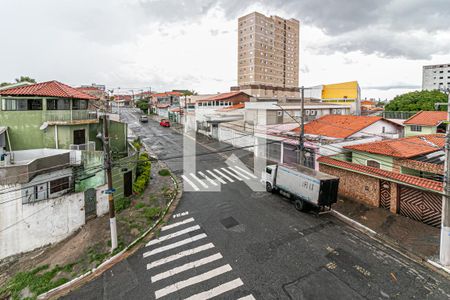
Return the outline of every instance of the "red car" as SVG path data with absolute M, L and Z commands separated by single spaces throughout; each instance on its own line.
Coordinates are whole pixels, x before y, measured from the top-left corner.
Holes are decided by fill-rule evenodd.
M 166 127 L 170 127 L 170 123 L 169 120 L 165 119 L 162 119 L 159 124 L 160 124 L 160 126 Z

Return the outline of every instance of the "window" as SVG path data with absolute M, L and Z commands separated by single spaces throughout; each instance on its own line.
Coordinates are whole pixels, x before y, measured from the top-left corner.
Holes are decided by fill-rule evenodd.
M 380 163 L 374 160 L 367 160 L 367 166 L 376 168 L 380 168 Z
M 72 109 L 75 110 L 86 110 L 88 105 L 88 102 L 85 100 L 73 99 L 72 102 Z
M 70 110 L 70 99 L 47 99 L 47 110 Z
M 66 190 L 70 187 L 70 178 L 68 177 L 63 177 L 65 178 L 61 178 L 51 181 L 50 182 L 50 194 L 51 194 Z
M 271 174 L 272 173 L 272 169 L 268 167 L 266 169 L 266 173 Z
M 7 111 L 17 111 L 36 110 L 42 110 L 42 99 L 3 99 L 2 104 L 2 110 Z
M 417 132 L 421 132 L 422 130 L 422 126 L 418 125 L 411 125 L 411 131 Z

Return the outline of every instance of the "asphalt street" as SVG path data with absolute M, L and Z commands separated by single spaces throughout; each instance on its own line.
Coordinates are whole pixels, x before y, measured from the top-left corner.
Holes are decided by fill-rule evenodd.
M 446 278 L 390 249 L 328 215 L 317 216 L 296 211 L 290 202 L 277 195 L 255 191 L 249 187 L 258 185 L 259 178 L 238 163 L 225 163 L 225 158 L 209 148 L 196 143 L 197 156 L 185 158 L 196 163 L 196 169 L 183 172 L 183 136 L 150 120 L 148 124 L 139 124 L 138 119 L 139 113 L 134 109 L 124 109 L 121 114 L 129 126 L 160 159 L 165 161 L 175 174 L 184 179 L 185 191 L 172 219 L 161 232 L 158 238 L 109 270 L 95 280 L 68 295 L 63 299 L 207 299 L 211 298 L 218 299 L 450 299 L 450 282 Z M 242 156 L 242 149 L 235 154 Z

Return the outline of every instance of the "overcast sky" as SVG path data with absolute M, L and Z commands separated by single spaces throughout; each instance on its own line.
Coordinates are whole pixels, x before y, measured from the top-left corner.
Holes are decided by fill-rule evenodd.
M 449 0 L 282 0 L 274 1 L 212 0 L 0 0 L 1 16 L 0 21 L 1 29 L 0 82 L 11 81 L 21 75 L 31 76 L 39 81 L 56 80 L 72 85 L 99 83 L 115 89 L 141 88 L 161 91 L 175 89 L 193 89 L 201 93 L 225 92 L 237 83 L 237 17 L 253 11 L 300 20 L 300 84 L 308 86 L 354 80 L 359 80 L 363 97 L 388 98 L 421 87 L 422 65 L 450 62 L 450 9 Z

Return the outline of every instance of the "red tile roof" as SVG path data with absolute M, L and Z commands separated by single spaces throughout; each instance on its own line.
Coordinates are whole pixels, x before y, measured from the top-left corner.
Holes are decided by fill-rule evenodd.
M 222 108 L 217 110 L 217 111 L 222 112 L 232 111 L 240 109 L 242 109 L 246 106 L 245 105 L 244 103 L 240 103 L 227 107 Z
M 182 96 L 182 93 L 178 92 L 165 92 L 161 93 L 156 93 L 151 96 L 156 97 L 167 97 L 171 95 L 174 96 Z
M 132 99 L 132 95 L 114 95 L 113 98 L 114 96 L 114 101 L 122 100 L 127 101 L 131 101 Z
M 0 95 L 7 96 L 31 96 L 52 97 L 71 98 L 87 100 L 93 100 L 97 99 L 96 97 L 89 95 L 67 85 L 57 81 L 49 81 L 40 83 L 6 89 L 0 91 Z
M 443 148 L 445 141 L 445 136 L 442 134 L 434 134 L 430 135 L 416 136 L 411 137 L 381 141 L 349 146 L 344 146 L 345 149 L 360 151 L 370 153 L 384 155 L 399 158 L 411 158 L 417 156 L 434 152 Z
M 169 104 L 159 104 L 155 107 L 160 108 L 167 108 L 171 105 Z
M 236 92 L 232 92 L 222 93 L 218 94 L 211 97 L 199 100 L 198 101 L 198 102 L 209 101 L 214 101 L 225 100 L 236 96 L 241 95 L 247 96 L 247 100 L 244 100 L 244 102 L 249 101 L 250 96 L 243 92 L 239 91 L 234 91 Z
M 329 165 L 370 175 L 389 179 L 405 183 L 411 185 L 420 187 L 440 192 L 442 192 L 443 188 L 442 182 L 435 181 L 428 179 L 418 177 L 384 170 L 372 167 L 356 164 L 349 162 L 337 160 L 330 157 L 324 157 L 317 158 L 319 163 Z
M 362 130 L 372 124 L 378 121 L 383 120 L 390 122 L 381 117 L 373 116 L 364 116 L 342 115 L 325 115 L 318 119 L 314 120 L 310 122 L 305 125 L 305 134 L 318 135 L 330 137 L 335 138 L 346 138 Z M 299 132 L 301 128 L 297 128 L 292 131 Z
M 421 111 L 411 117 L 404 122 L 405 125 L 415 125 L 432 126 L 436 126 L 440 124 L 442 122 L 447 120 L 447 112 L 443 111 Z

